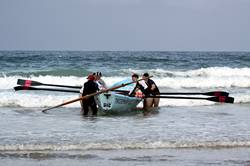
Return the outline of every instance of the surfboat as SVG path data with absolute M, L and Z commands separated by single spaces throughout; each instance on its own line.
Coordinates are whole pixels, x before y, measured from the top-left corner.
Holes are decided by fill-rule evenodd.
M 127 95 L 120 93 L 122 91 L 128 92 L 134 89 L 135 85 L 135 83 L 120 88 L 116 90 L 118 91 L 109 91 L 109 92 L 98 95 L 95 99 L 98 106 L 98 109 L 104 112 L 123 112 L 130 111 L 134 109 L 136 109 L 137 105 L 142 101 L 142 99 L 137 97 L 130 97 Z M 127 83 L 133 81 L 130 79 L 125 79 L 125 80 L 115 83 L 112 87 L 123 84 L 123 83 Z

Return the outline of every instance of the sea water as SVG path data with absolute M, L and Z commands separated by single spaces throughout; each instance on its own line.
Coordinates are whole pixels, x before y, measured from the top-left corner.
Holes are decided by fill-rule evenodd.
M 244 52 L 114 52 L 60 51 L 0 51 L 0 155 L 1 165 L 133 165 L 250 165 L 250 52 Z M 86 81 L 86 77 L 90 72 L 102 71 L 103 79 L 110 87 L 114 83 L 130 77 L 134 73 L 141 75 L 146 71 L 152 76 L 161 92 L 205 92 L 218 90 L 230 92 L 230 96 L 235 98 L 235 104 L 217 103 L 205 100 L 193 100 L 161 99 L 159 109 L 148 113 L 139 110 L 131 111 L 125 114 L 100 114 L 96 117 L 83 117 L 80 112 L 80 104 L 77 102 L 64 107 L 51 110 L 46 114 L 40 112 L 43 108 L 56 105 L 78 97 L 77 93 L 38 91 L 14 91 L 13 87 L 17 86 L 17 79 L 30 79 L 44 83 L 80 86 Z

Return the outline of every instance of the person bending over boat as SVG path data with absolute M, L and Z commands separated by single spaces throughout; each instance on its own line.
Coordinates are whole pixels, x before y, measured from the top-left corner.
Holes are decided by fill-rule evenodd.
M 132 97 L 136 96 L 134 97 L 140 97 L 140 98 L 144 97 L 144 91 L 145 87 L 142 86 L 144 85 L 142 85 L 138 82 L 136 82 L 134 89 L 133 89 L 129 92 L 129 96 Z M 132 77 L 132 81 L 137 81 L 139 77 L 137 74 L 134 74 L 130 77 Z
M 157 86 L 153 80 L 149 78 L 149 74 L 148 73 L 144 73 L 142 77 L 144 80 L 147 86 L 147 87 L 144 91 L 145 96 L 150 96 L 159 95 L 160 93 L 160 92 Z M 159 106 L 159 103 L 160 99 L 158 98 L 145 98 L 144 101 L 143 105 L 144 108 L 157 107 Z
M 98 85 L 99 89 L 107 89 L 107 85 L 106 84 L 102 79 L 101 76 L 102 78 L 102 73 L 101 72 L 97 72 L 96 75 L 96 82 Z
M 84 84 L 81 90 L 80 91 L 81 95 L 84 96 L 88 95 L 89 94 L 95 93 L 95 92 L 99 91 L 99 89 L 97 83 L 94 81 L 95 79 L 94 75 L 90 74 L 92 75 L 88 75 L 87 80 L 88 78 L 88 81 L 84 83 Z M 84 117 L 85 116 L 87 116 L 89 111 L 89 107 L 91 108 L 93 113 L 91 114 L 95 116 L 97 115 L 97 106 L 95 101 L 94 96 L 91 97 L 87 99 L 83 99 L 81 102 L 80 100 L 81 104 Z

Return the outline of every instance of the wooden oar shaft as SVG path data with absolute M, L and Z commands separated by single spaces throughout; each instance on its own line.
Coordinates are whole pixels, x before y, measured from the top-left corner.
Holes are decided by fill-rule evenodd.
M 42 110 L 42 112 L 45 112 L 52 109 L 60 107 L 65 105 L 70 104 L 77 101 L 84 99 L 82 97 L 80 98 L 76 98 L 78 99 L 71 100 L 67 102 L 65 102 L 61 104 L 55 106 Z

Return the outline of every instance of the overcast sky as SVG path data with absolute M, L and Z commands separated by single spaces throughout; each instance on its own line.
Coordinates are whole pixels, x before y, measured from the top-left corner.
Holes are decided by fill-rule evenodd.
M 0 50 L 148 50 L 171 51 L 250 51 L 250 0 L 0 0 Z

